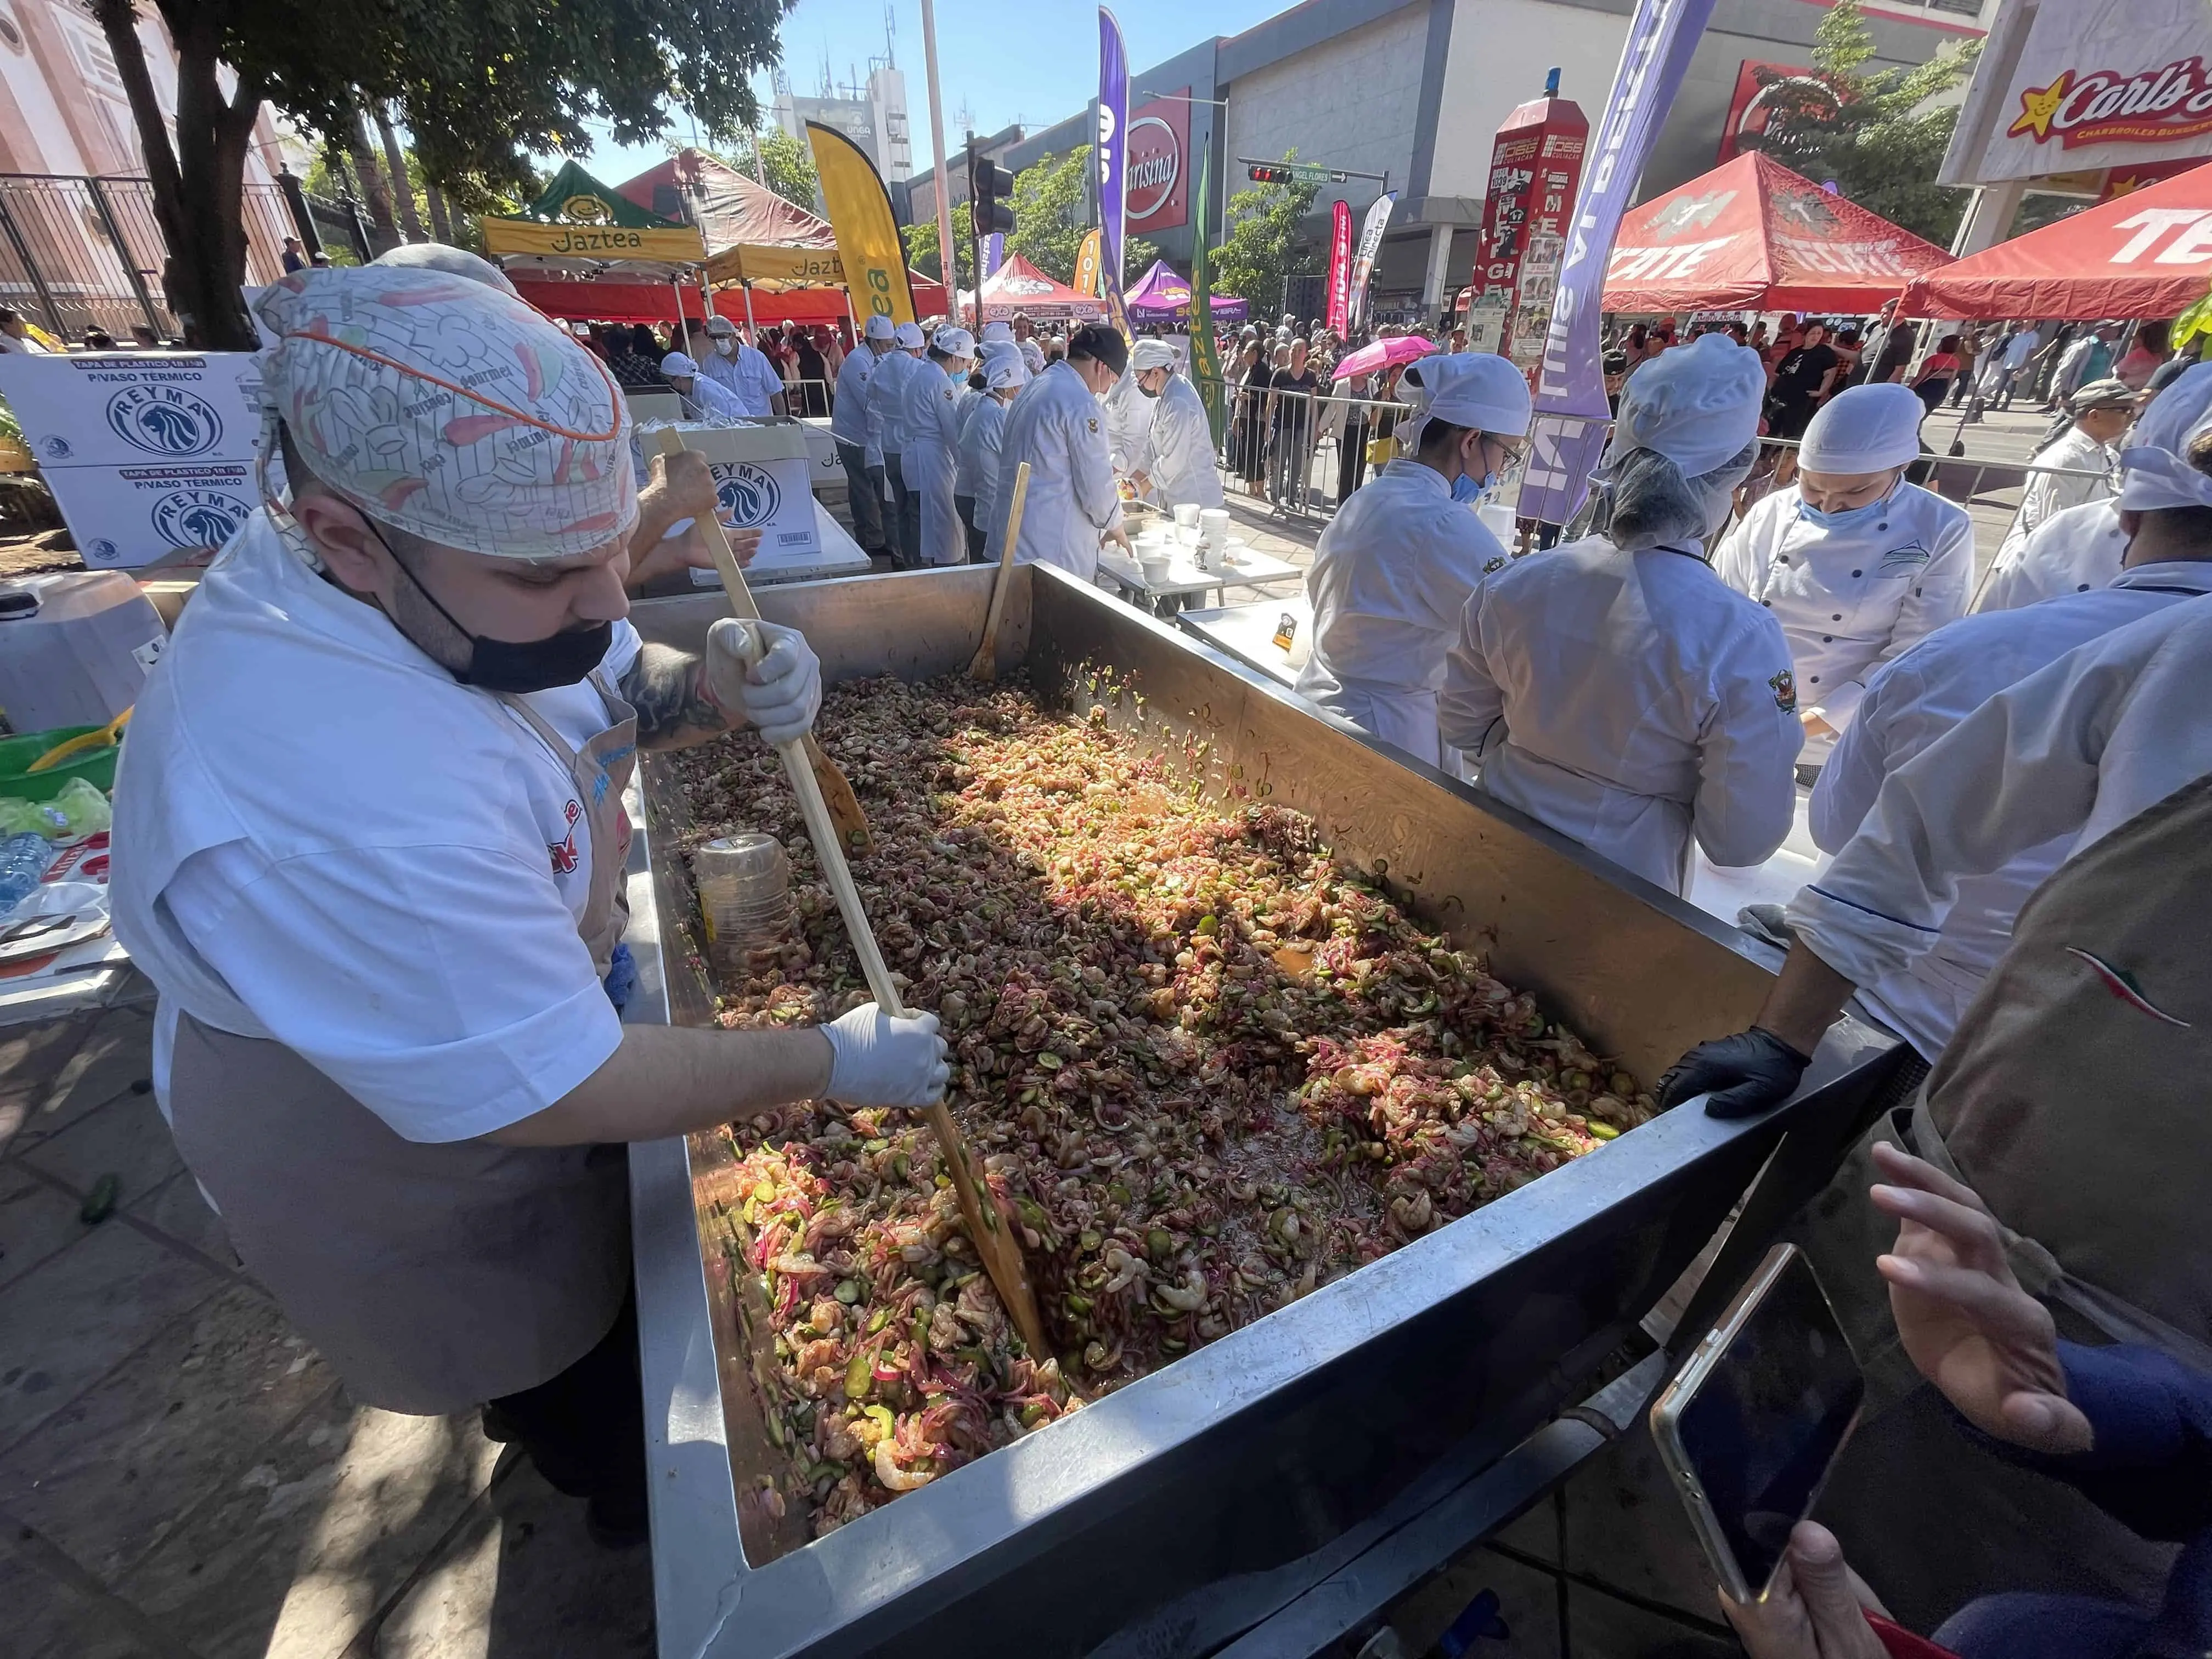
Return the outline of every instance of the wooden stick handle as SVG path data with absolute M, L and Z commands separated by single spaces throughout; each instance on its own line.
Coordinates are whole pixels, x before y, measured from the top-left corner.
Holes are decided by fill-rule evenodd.
M 1018 465 L 1006 526 L 981 643 L 968 671 L 970 678 L 987 680 L 995 679 L 996 642 L 1016 553 L 1030 472 L 1030 464 L 1024 460 Z

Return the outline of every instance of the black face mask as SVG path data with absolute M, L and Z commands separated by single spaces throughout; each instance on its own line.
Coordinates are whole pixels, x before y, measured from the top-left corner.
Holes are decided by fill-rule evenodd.
M 1138 384 L 1138 388 L 1143 395 L 1148 398 L 1158 399 L 1162 394 L 1164 387 L 1156 389 L 1145 386 L 1140 380 Z
M 458 683 L 495 692 L 522 694 L 578 684 L 599 666 L 611 644 L 612 622 L 602 622 L 531 641 L 507 641 L 471 633 L 459 623 L 391 549 L 372 521 L 362 516 L 410 584 L 471 647 L 466 668 L 453 672 Z

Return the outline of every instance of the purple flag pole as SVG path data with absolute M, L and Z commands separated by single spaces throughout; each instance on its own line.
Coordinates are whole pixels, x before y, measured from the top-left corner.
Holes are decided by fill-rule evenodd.
M 1103 228 L 1103 287 L 1111 323 L 1127 337 L 1132 333 L 1123 295 L 1126 201 L 1124 186 L 1128 101 L 1127 61 L 1121 31 L 1110 9 L 1099 8 L 1100 66 L 1097 154 L 1100 222 Z
M 1591 144 L 1537 380 L 1528 463 L 1516 509 L 1520 517 L 1564 525 L 1582 504 L 1589 472 L 1601 451 L 1609 410 L 1604 390 L 1600 338 L 1602 295 L 1613 240 L 1660 128 L 1680 87 L 1694 50 L 1714 8 L 1714 0 L 1639 0 L 1602 119 Z

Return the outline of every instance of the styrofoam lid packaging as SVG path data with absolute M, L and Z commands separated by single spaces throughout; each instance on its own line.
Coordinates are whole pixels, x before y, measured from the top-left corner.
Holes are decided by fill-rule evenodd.
M 763 532 L 758 558 L 771 565 L 778 559 L 818 554 L 822 550 L 811 488 L 812 463 L 806 437 L 799 425 L 788 422 L 753 425 L 682 427 L 685 447 L 707 459 L 715 480 L 722 523 L 731 528 L 757 528 Z M 636 436 L 641 454 L 659 451 L 660 428 L 647 427 Z
M 84 562 L 93 568 L 140 568 L 215 551 L 229 540 L 258 509 L 259 495 L 252 464 L 203 466 L 63 467 L 46 470 L 45 476 Z
M 0 357 L 0 390 L 23 429 L 26 442 L 43 468 L 252 462 L 261 435 L 261 386 L 258 356 L 249 353 L 133 352 L 125 354 L 9 355 Z
M 38 575 L 0 585 L 0 708 L 18 732 L 105 723 L 136 702 L 148 673 L 167 647 L 167 630 L 136 581 L 117 572 Z

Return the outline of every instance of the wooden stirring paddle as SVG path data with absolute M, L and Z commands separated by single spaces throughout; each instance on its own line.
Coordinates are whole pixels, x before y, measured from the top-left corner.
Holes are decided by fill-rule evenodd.
M 1024 511 L 1030 476 L 1030 464 L 1024 460 L 1018 465 L 1004 541 L 988 611 L 981 641 L 966 672 L 969 678 L 985 683 L 994 682 L 997 677 L 995 659 L 997 637 L 1011 577 Z

